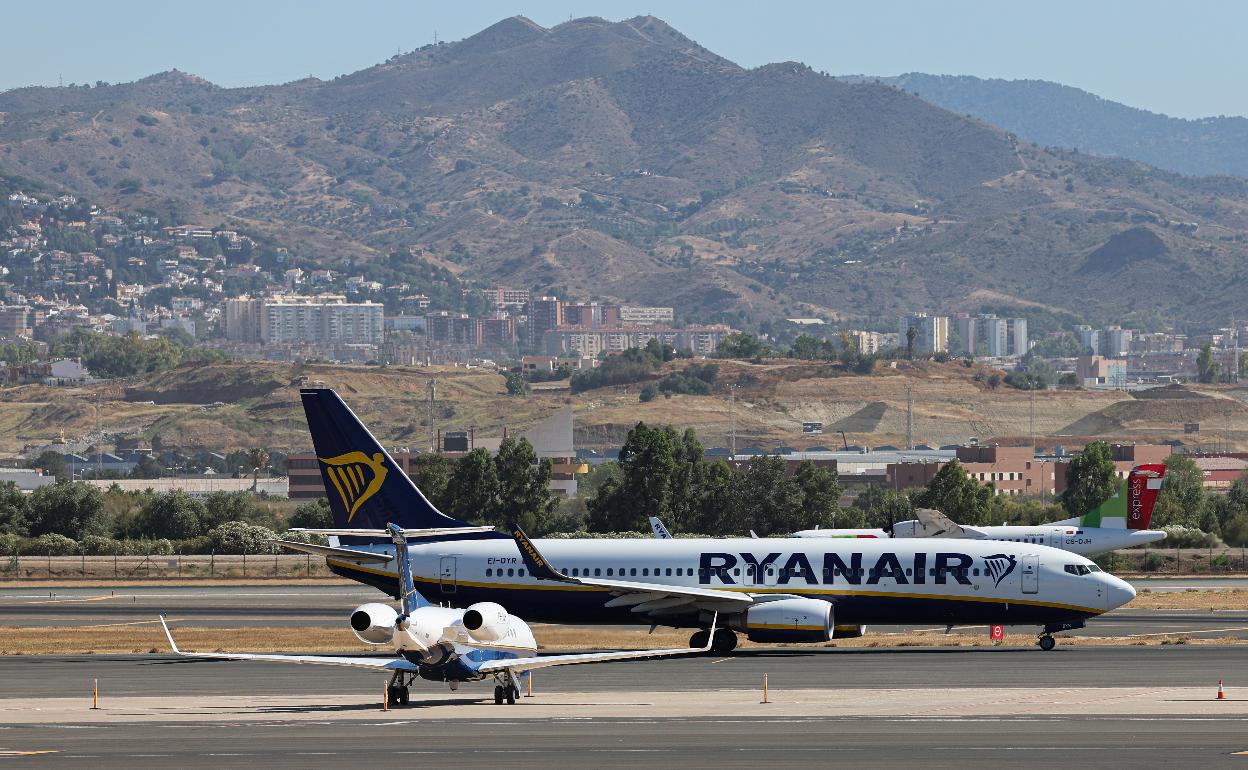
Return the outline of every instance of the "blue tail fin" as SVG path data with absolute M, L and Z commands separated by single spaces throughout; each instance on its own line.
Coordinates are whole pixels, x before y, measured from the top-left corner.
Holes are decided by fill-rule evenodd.
M 339 528 L 373 529 L 384 530 L 394 523 L 405 529 L 463 527 L 473 524 L 443 514 L 424 496 L 415 484 L 337 394 L 332 389 L 302 389 L 301 397 L 335 525 Z
M 400 600 L 403 615 L 409 616 L 417 609 L 430 605 L 429 601 L 419 593 L 415 587 L 410 565 L 407 542 L 402 529 L 398 525 L 391 523 L 387 528 L 395 545 L 400 592 Z

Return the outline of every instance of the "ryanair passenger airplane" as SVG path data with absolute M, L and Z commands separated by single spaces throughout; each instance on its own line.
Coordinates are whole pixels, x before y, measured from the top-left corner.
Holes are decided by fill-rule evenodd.
M 374 535 L 390 521 L 409 529 L 453 530 L 408 540 L 415 588 L 432 600 L 461 606 L 494 601 L 533 621 L 573 623 L 642 623 L 695 629 L 689 645 L 723 652 L 735 648 L 737 631 L 758 642 L 823 642 L 841 633 L 858 636 L 867 623 L 907 624 L 911 623 L 1040 625 L 1039 646 L 1051 650 L 1055 632 L 1081 627 L 1085 620 L 1132 601 L 1135 589 L 1078 555 L 1035 543 L 925 539 L 552 539 L 531 541 L 515 528 L 510 536 L 441 514 L 426 498 L 333 390 L 308 388 L 300 393 L 337 528 L 330 546 L 282 542 L 291 549 L 323 555 L 334 572 L 398 596 L 398 573 L 387 544 Z M 712 635 L 709 628 L 716 614 L 726 624 Z

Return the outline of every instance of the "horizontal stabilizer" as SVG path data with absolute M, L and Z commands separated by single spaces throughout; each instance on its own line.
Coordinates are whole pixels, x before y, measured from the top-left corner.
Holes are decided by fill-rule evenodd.
M 290 532 L 328 536 L 349 537 L 384 538 L 387 542 L 391 542 L 391 532 L 386 529 L 315 528 L 294 528 Z M 485 532 L 494 532 L 496 528 L 488 526 L 465 526 L 463 527 L 428 528 L 403 529 L 402 534 L 408 538 L 442 537 L 473 534 Z
M 393 559 L 391 555 L 345 548 L 281 540 L 276 540 L 274 543 L 290 550 L 321 556 L 342 558 L 354 560 L 359 562 L 386 563 Z

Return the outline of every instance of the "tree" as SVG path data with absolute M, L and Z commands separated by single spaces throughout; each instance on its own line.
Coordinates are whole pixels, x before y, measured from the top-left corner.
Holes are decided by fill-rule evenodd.
M 917 331 L 917 327 L 911 325 L 907 327 L 906 336 L 906 340 L 907 360 L 913 360 L 915 344 L 918 332 Z
M 198 536 L 204 532 L 203 523 L 205 508 L 203 504 L 182 490 L 176 490 L 153 497 L 141 511 L 137 523 L 141 535 L 146 538 L 184 539 Z
M 641 390 L 639 394 L 639 402 L 643 403 L 647 403 L 653 400 L 659 393 L 658 387 L 653 383 L 647 383 Z
M 638 422 L 629 433 L 619 455 L 620 477 L 618 482 L 609 481 L 600 488 L 599 493 L 588 505 L 590 527 L 597 531 L 643 531 L 648 529 L 647 517 L 655 516 L 665 520 L 669 518 L 671 482 L 677 459 L 673 432 L 647 426 L 644 422 Z
M 1061 505 L 1073 516 L 1083 516 L 1117 493 L 1120 485 L 1109 446 L 1105 441 L 1094 441 L 1086 445 L 1083 452 L 1071 459 L 1067 469 L 1066 489 L 1061 496 Z
M 715 356 L 721 358 L 750 360 L 760 358 L 768 352 L 767 347 L 754 335 L 746 333 L 734 333 L 725 336 L 716 348 Z
M 1174 455 L 1165 460 L 1166 470 L 1154 510 L 1152 525 L 1159 527 L 1175 525 L 1191 527 L 1199 527 L 1203 513 L 1204 491 L 1203 485 L 1204 475 L 1192 459 L 1183 455 Z
M 913 506 L 936 509 L 958 523 L 973 525 L 987 523 L 994 491 L 994 484 L 981 485 L 967 475 L 956 457 L 941 468 L 933 477 L 927 488 L 912 497 Z
M 1197 358 L 1198 374 L 1198 381 L 1201 383 L 1212 383 L 1217 382 L 1220 377 L 1221 370 L 1221 366 L 1215 359 L 1212 349 L 1211 343 L 1206 342 L 1201 348 Z
M 72 480 L 70 467 L 62 454 L 51 450 L 46 450 L 28 464 L 32 468 L 43 469 L 46 474 L 54 476 L 59 481 L 67 481 Z
M 499 525 L 507 524 L 500 518 L 499 499 L 499 477 L 495 463 L 487 450 L 477 447 L 456 462 L 448 480 L 444 512 L 463 520 Z
M 200 514 L 203 531 L 210 530 L 228 521 L 251 521 L 255 514 L 252 496 L 246 492 L 213 492 L 207 496 L 203 502 L 204 511 Z
M 528 439 L 508 437 L 501 444 L 495 460 L 499 486 L 499 496 L 498 517 L 500 522 L 517 524 L 528 532 L 543 534 L 549 525 L 558 501 L 549 486 L 552 475 L 550 459 L 539 459 Z
M 507 372 L 505 376 L 506 393 L 510 396 L 520 396 L 527 395 L 530 389 L 529 384 L 520 372 Z
M 746 527 L 765 537 L 793 531 L 794 513 L 800 510 L 802 503 L 802 493 L 797 484 L 785 478 L 786 460 L 781 457 L 768 455 L 752 457 L 745 472 L 740 495 L 740 508 L 737 518 L 746 523 Z
M 861 521 L 853 523 L 843 521 L 842 526 L 849 527 L 853 526 L 879 528 L 891 531 L 893 525 L 900 521 L 906 521 L 914 518 L 914 507 L 909 497 L 902 492 L 874 485 L 870 485 L 858 495 L 851 507 L 862 512 Z
M 253 483 L 252 488 L 254 492 L 258 485 L 258 474 L 259 470 L 267 465 L 268 459 L 268 454 L 263 448 L 253 448 L 247 451 L 248 460 L 253 472 Z
M 19 535 L 27 535 L 29 530 L 28 511 L 28 501 L 26 496 L 13 481 L 0 483 L 0 533 Z
M 694 532 L 715 535 L 733 534 L 740 535 L 745 533 L 749 524 L 738 516 L 740 508 L 740 497 L 744 482 L 742 474 L 733 470 L 722 460 L 707 465 L 704 474 L 699 502 L 698 520 L 689 527 Z
M 130 472 L 131 478 L 146 479 L 160 478 L 163 474 L 165 469 L 162 463 L 155 457 L 151 455 L 141 455 L 134 468 Z
M 61 534 L 77 540 L 86 535 L 108 535 L 111 530 L 111 523 L 105 513 L 103 497 L 99 490 L 87 484 L 68 482 L 60 482 L 34 490 L 29 499 L 30 534 L 37 536 L 47 533 Z
M 439 509 L 443 508 L 449 479 L 449 463 L 441 454 L 431 453 L 417 456 L 409 465 L 411 477 L 425 497 Z
M 334 524 L 330 507 L 323 497 L 316 500 L 301 504 L 296 508 L 289 521 L 289 527 L 294 528 L 332 528 Z
M 800 462 L 793 475 L 793 479 L 802 493 L 802 504 L 795 521 L 791 525 L 790 531 L 820 527 L 835 527 L 836 515 L 839 509 L 839 500 L 841 492 L 838 475 L 835 469 L 829 470 L 820 467 L 810 460 Z

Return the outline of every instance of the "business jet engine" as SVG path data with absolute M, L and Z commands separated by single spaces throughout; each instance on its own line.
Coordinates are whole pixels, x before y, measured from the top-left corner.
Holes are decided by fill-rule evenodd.
M 816 599 L 794 598 L 754 604 L 744 613 L 733 618 L 732 627 L 744 632 L 751 641 L 771 643 L 806 642 L 825 642 L 834 638 L 833 605 L 828 602 Z
M 462 620 L 463 627 L 475 641 L 488 643 L 500 641 L 507 636 L 511 624 L 508 613 L 501 605 L 491 602 L 480 602 L 469 606 L 464 612 Z
M 370 644 L 388 644 L 393 640 L 395 632 L 398 613 L 394 608 L 386 604 L 378 603 L 368 603 L 355 608 L 350 617 L 350 624 L 356 636 L 363 642 Z

